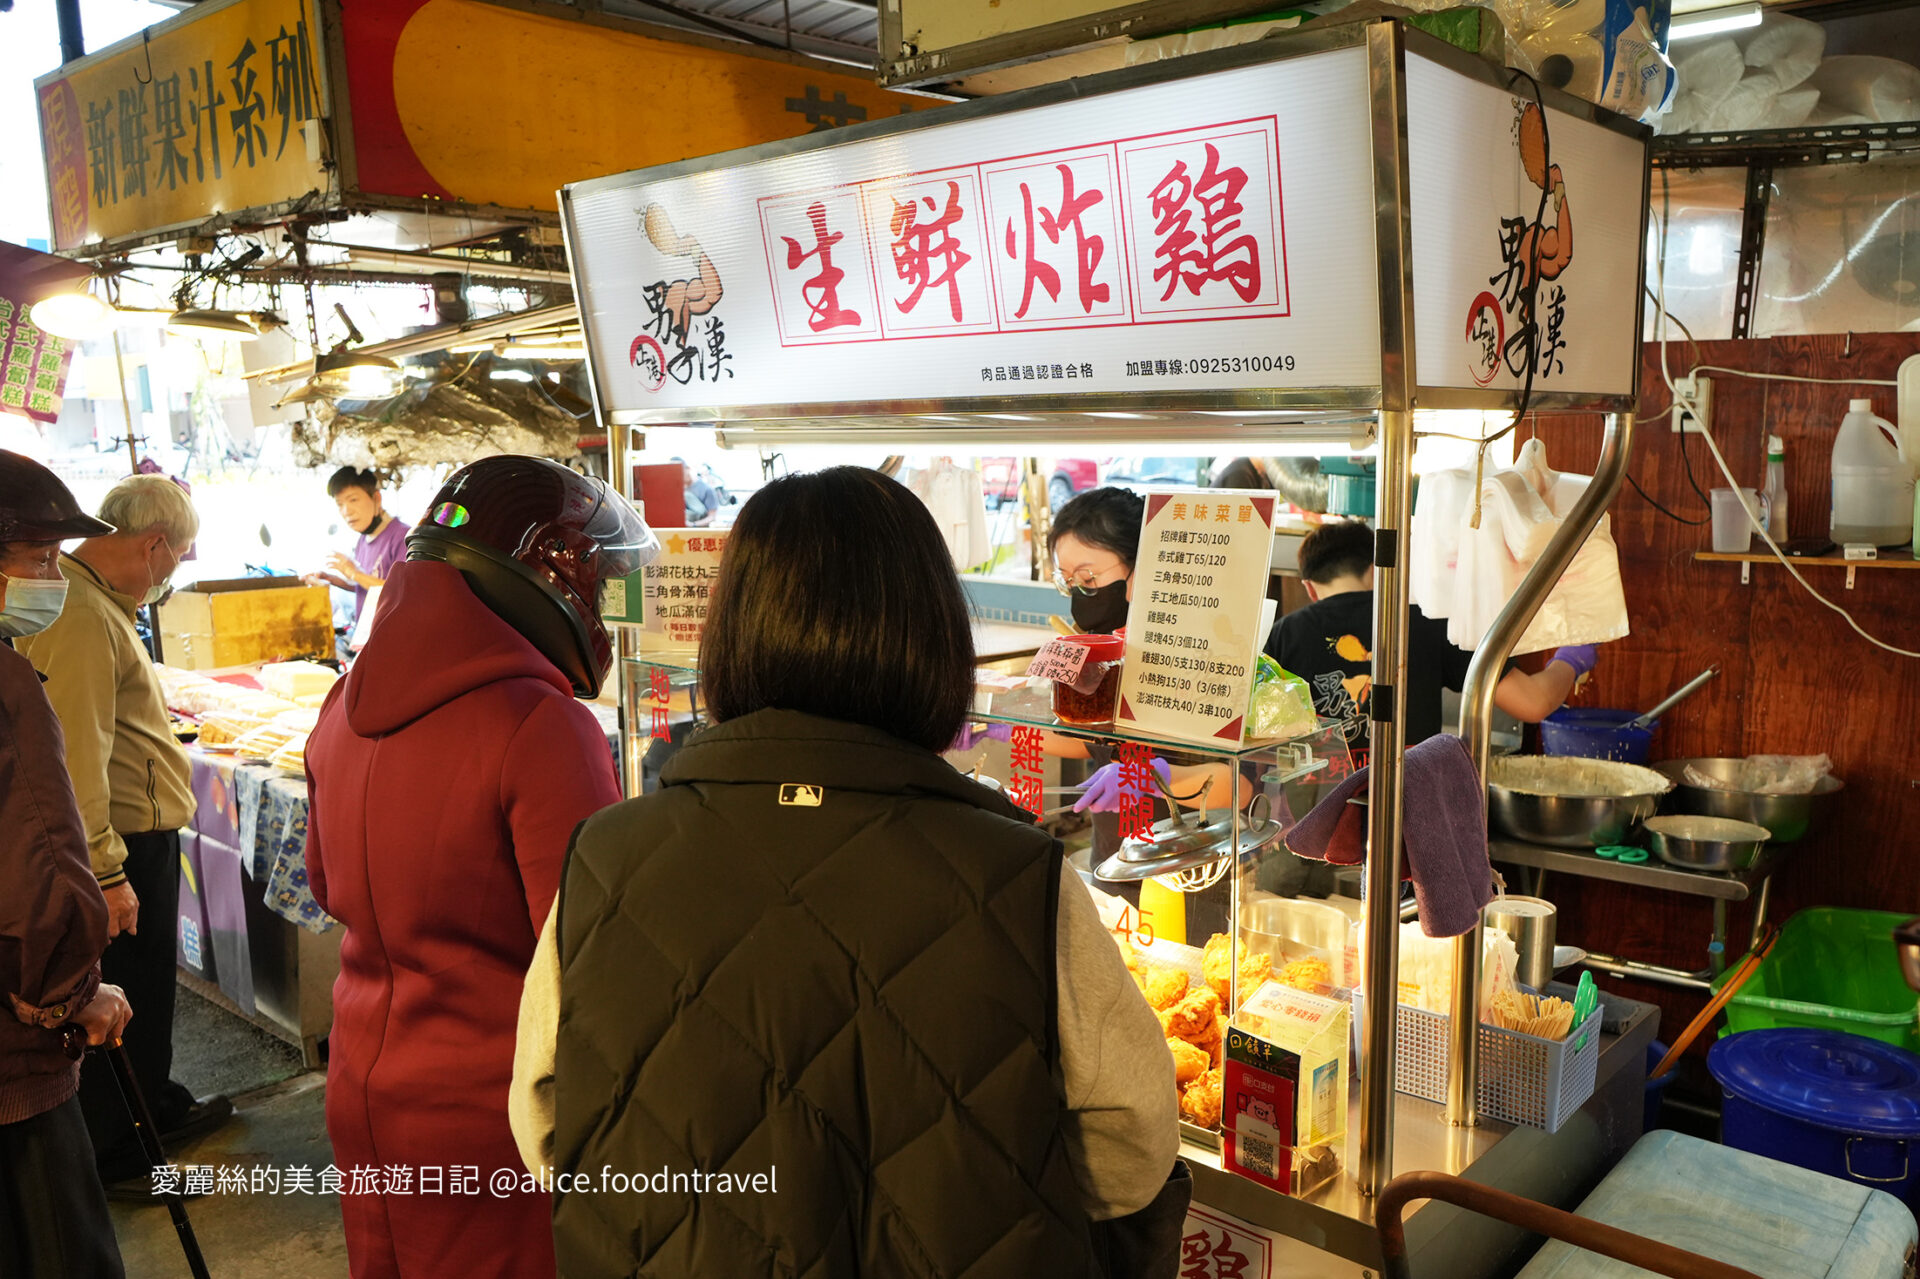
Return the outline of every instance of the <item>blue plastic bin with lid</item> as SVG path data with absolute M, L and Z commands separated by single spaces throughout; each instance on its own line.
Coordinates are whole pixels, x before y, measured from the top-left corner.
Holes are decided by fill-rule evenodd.
M 1896 1046 L 1842 1032 L 1785 1027 L 1730 1035 L 1714 1044 L 1707 1064 L 1723 1091 L 1722 1138 L 1725 1145 L 1890 1193 L 1913 1207 L 1920 1187 L 1920 1057 Z

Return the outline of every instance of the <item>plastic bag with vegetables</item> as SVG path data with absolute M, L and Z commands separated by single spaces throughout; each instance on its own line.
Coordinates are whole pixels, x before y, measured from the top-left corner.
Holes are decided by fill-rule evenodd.
M 1286 671 L 1270 656 L 1263 653 L 1258 660 L 1248 716 L 1248 737 L 1255 739 L 1289 738 L 1315 731 L 1317 723 L 1309 687 L 1303 679 Z

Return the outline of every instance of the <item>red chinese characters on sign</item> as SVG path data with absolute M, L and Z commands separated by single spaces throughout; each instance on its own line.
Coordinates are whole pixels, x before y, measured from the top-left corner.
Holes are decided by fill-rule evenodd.
M 1289 314 L 1276 119 L 1263 118 L 856 182 L 811 193 L 767 196 L 758 201 L 782 344 L 788 346 L 962 333 L 1052 330 L 1169 320 L 1246 318 Z
M 988 197 L 994 215 L 996 265 L 1005 327 L 1054 327 L 1083 323 L 1125 321 L 1126 311 L 1124 263 L 1119 248 L 1115 171 L 1110 152 L 1095 153 L 986 169 Z
M 1251 235 L 1240 233 L 1244 208 L 1239 198 L 1249 179 L 1243 168 L 1221 166 L 1219 149 L 1211 142 L 1205 144 L 1206 163 L 1197 178 L 1190 174 L 1184 159 L 1177 159 L 1150 194 L 1157 238 L 1153 279 L 1165 285 L 1159 299 L 1166 301 L 1183 285 L 1196 297 L 1208 281 L 1227 281 L 1242 301 L 1252 301 L 1259 294 L 1261 277 L 1260 243 Z M 1196 208 L 1201 221 L 1197 231 L 1193 225 Z
M 968 166 L 866 184 L 862 192 L 880 295 L 879 323 L 885 337 L 991 332 L 998 328 L 998 314 L 989 273 L 988 226 L 977 168 Z
M 1178 1279 L 1272 1279 L 1274 1246 L 1271 1239 L 1255 1227 L 1201 1208 L 1197 1205 L 1189 1209 L 1181 1240 Z
M 922 197 L 921 201 L 894 202 L 890 225 L 893 263 L 898 276 L 912 291 L 895 306 L 905 314 L 915 310 L 928 289 L 944 290 L 948 312 L 955 323 L 965 320 L 958 278 L 960 269 L 973 259 L 965 252 L 952 228 L 962 217 L 958 182 L 949 182 L 945 204 L 937 209 L 934 197 Z M 929 216 L 922 218 L 919 205 L 923 200 Z
M 1042 796 L 1044 757 L 1040 729 L 1016 725 L 1010 733 L 1010 782 L 1007 795 L 1011 802 L 1038 817 L 1042 810 Z
M 1119 834 L 1122 839 L 1152 840 L 1155 784 L 1157 778 L 1147 746 L 1128 742 L 1119 747 L 1116 758 L 1119 769 Z
M 1143 319 L 1224 318 L 1288 313 L 1276 129 L 1269 119 L 1195 130 L 1119 144 L 1134 262 L 1134 302 Z
M 781 339 L 787 345 L 867 339 L 880 337 L 869 240 L 857 192 L 849 189 L 761 201 L 760 209 Z
M 847 273 L 832 263 L 832 249 L 845 238 L 843 232 L 828 232 L 825 205 L 815 202 L 806 211 L 813 233 L 813 247 L 803 250 L 800 243 L 792 237 L 782 237 L 787 248 L 786 266 L 789 271 L 797 270 L 810 260 L 817 259 L 817 273 L 801 284 L 801 292 L 808 308 L 807 324 L 816 333 L 839 327 L 857 328 L 862 323 L 858 312 L 840 305 L 839 288 Z
M 669 674 L 666 669 L 656 666 L 649 670 L 650 718 L 650 737 L 665 741 L 671 741 L 669 718 L 671 695 Z
M 1062 188 L 1057 207 L 1038 209 L 1038 228 L 1052 244 L 1061 244 L 1066 233 L 1071 230 L 1077 298 L 1082 311 L 1091 315 L 1095 303 L 1106 302 L 1112 294 L 1108 284 L 1096 282 L 1094 273 L 1105 251 L 1105 239 L 1087 230 L 1082 216 L 1106 197 L 1100 190 L 1075 191 L 1073 170 L 1065 164 L 1057 166 Z M 1006 254 L 1022 263 L 1022 300 L 1013 315 L 1024 319 L 1032 305 L 1034 284 L 1040 284 L 1052 301 L 1060 299 L 1060 273 L 1041 259 L 1037 250 L 1035 204 L 1030 184 L 1019 183 L 1024 216 L 1024 236 L 1017 235 L 1013 219 L 1008 220 L 1006 232 Z

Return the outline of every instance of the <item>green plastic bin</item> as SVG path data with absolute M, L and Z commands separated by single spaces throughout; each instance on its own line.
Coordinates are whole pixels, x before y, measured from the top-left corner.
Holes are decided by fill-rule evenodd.
M 1814 908 L 1798 912 L 1787 921 L 1773 949 L 1726 1006 L 1727 1034 L 1780 1027 L 1800 1027 L 1847 1032 L 1920 1052 L 1920 997 L 1905 983 L 1891 936 L 1894 927 L 1912 917 L 1908 914 L 1832 908 Z M 1717 991 L 1736 964 L 1713 983 Z

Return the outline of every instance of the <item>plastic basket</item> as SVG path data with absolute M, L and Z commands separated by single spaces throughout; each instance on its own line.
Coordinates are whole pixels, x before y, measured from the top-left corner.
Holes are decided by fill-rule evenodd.
M 1891 934 L 1908 914 L 1822 907 L 1799 911 L 1786 922 L 1774 947 L 1727 1005 L 1727 1033 L 1784 1027 L 1845 1031 L 1920 1053 L 1920 1018 L 1916 1011 L 1916 995 L 1903 978 Z M 1725 974 L 1715 982 L 1716 990 L 1727 979 Z
M 1657 719 L 1644 729 L 1628 728 L 1627 723 L 1639 716 L 1637 711 L 1562 707 L 1540 722 L 1539 729 L 1543 753 L 1553 756 L 1568 756 L 1644 764 L 1648 761 L 1653 731 L 1659 726 Z
M 1598 1008 L 1563 1041 L 1551 1041 L 1485 1024 L 1479 1025 L 1477 1105 L 1481 1114 L 1507 1123 L 1555 1132 L 1593 1094 L 1600 1050 L 1602 1009 Z M 1436 1102 L 1444 1102 L 1449 1068 L 1449 1017 L 1401 1004 L 1396 1013 L 1395 1090 Z M 1356 999 L 1356 1024 L 1360 1015 Z

